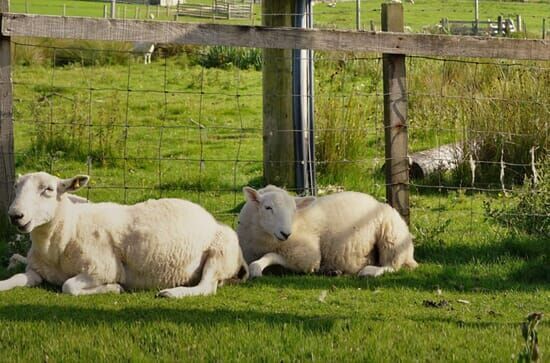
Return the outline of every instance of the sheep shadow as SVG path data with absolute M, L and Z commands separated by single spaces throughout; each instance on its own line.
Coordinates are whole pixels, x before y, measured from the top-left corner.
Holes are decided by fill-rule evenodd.
M 280 288 L 315 289 L 354 288 L 369 289 L 392 287 L 398 288 L 402 287 L 432 291 L 436 288 L 458 291 L 503 291 L 507 290 L 532 291 L 539 289 L 547 289 L 550 285 L 550 240 L 527 236 L 521 237 L 515 236 L 478 245 L 462 244 L 448 245 L 431 244 L 421 245 L 416 248 L 416 257 L 421 266 L 413 271 L 404 269 L 395 273 L 376 278 L 345 276 L 330 277 L 317 275 L 297 275 L 277 267 L 274 273 L 267 273 L 264 278 L 253 280 L 251 284 L 244 286 L 266 286 Z M 504 269 L 498 266 L 511 264 Z
M 239 311 L 226 309 L 204 310 L 199 308 L 139 307 L 131 307 L 114 310 L 88 307 L 80 307 L 57 305 L 25 304 L 17 304 L 0 307 L 0 324 L 12 322 L 39 323 L 46 322 L 65 323 L 87 327 L 91 327 L 103 324 L 121 323 L 126 324 L 135 322 L 144 323 L 158 323 L 167 322 L 180 325 L 203 328 L 209 328 L 216 325 L 233 324 L 238 321 L 246 324 L 259 322 L 277 326 L 293 325 L 310 332 L 329 332 L 339 319 L 334 317 L 312 316 L 304 316 L 287 313 L 268 313 L 250 310 L 243 310 Z

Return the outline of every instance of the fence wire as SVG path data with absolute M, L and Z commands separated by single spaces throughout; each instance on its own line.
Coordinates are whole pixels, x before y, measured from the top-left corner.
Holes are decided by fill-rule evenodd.
M 178 55 L 158 54 L 151 65 L 144 65 L 142 57 L 127 49 L 110 51 L 97 48 L 64 47 L 15 42 L 14 111 L 16 166 L 19 173 L 42 170 L 64 177 L 85 172 L 92 177 L 84 195 L 91 200 L 133 203 L 150 198 L 171 197 L 185 198 L 201 204 L 220 219 L 234 224 L 243 199 L 242 186 L 262 186 L 263 162 L 262 145 L 268 135 L 263 134 L 261 71 L 224 65 L 225 69 L 198 65 L 189 54 L 206 51 L 199 48 L 183 49 Z M 550 99 L 550 68 L 548 62 L 478 61 L 407 56 L 408 127 L 411 164 L 417 152 L 432 150 L 428 160 L 437 166 L 420 178 L 411 178 L 411 217 L 414 233 L 425 239 L 452 233 L 486 236 L 478 227 L 499 209 L 500 216 L 550 219 L 550 208 L 535 211 L 507 209 L 517 191 L 530 185 L 544 169 L 549 147 Z M 319 52 L 315 56 L 315 115 L 316 169 L 320 194 L 344 190 L 364 191 L 383 201 L 386 187 L 383 170 L 385 162 L 383 110 L 382 57 L 365 54 Z M 455 144 L 457 153 L 447 154 L 439 147 Z M 547 193 L 535 185 L 530 190 L 530 194 Z M 292 134 L 301 130 L 280 130 Z M 44 59 L 28 59 L 41 54 Z M 29 66 L 33 61 L 45 66 Z M 276 163 L 296 163 L 277 160 L 272 161 Z M 503 232 L 497 226 L 492 232 Z

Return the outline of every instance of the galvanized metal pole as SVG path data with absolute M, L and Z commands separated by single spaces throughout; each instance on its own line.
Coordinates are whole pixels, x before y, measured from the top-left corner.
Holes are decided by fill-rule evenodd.
M 313 51 L 305 49 L 293 49 L 293 119 L 295 134 L 296 184 L 296 189 L 298 193 L 312 195 L 316 195 L 315 166 L 313 127 Z M 311 0 L 297 0 L 293 25 L 295 27 L 308 28 L 312 28 Z

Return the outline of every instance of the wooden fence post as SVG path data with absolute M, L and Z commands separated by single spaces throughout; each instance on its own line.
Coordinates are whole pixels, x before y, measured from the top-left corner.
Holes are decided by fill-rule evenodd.
M 111 4 L 110 15 L 111 18 L 116 19 L 116 0 L 111 0 Z
M 357 31 L 361 30 L 361 4 L 360 0 L 356 0 L 356 29 Z
M 0 157 L 1 161 L 0 170 L 0 225 L 4 224 L 6 220 L 5 215 L 13 197 L 12 193 L 15 173 L 14 152 L 13 118 L 12 105 L 12 90 L 11 67 L 11 38 L 0 35 Z M 0 13 L 9 12 L 9 0 L 2 0 L 0 3 Z
M 384 117 L 385 139 L 385 148 L 386 198 L 388 203 L 398 211 L 407 223 L 409 223 L 409 179 L 407 113 L 407 101 L 405 55 L 383 54 Z M 382 31 L 397 32 L 404 32 L 403 6 L 399 3 L 387 3 L 382 5 Z
M 293 115 L 292 83 L 292 49 L 267 49 L 263 48 L 263 55 L 263 136 L 263 148 L 264 178 L 265 182 L 284 187 L 295 188 L 295 167 L 294 163 L 295 155 Z M 262 25 L 273 27 L 290 27 L 292 23 L 292 14 L 294 10 L 294 0 L 286 0 L 284 1 L 262 1 Z

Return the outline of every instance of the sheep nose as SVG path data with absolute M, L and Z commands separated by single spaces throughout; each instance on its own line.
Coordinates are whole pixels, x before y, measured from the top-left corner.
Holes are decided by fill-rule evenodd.
M 10 222 L 15 225 L 20 220 L 24 217 L 24 214 L 22 213 L 16 213 L 12 214 L 9 214 Z
M 288 239 L 291 234 L 292 233 L 288 233 L 288 234 L 282 231 L 280 231 L 280 233 L 284 238 L 286 240 Z

